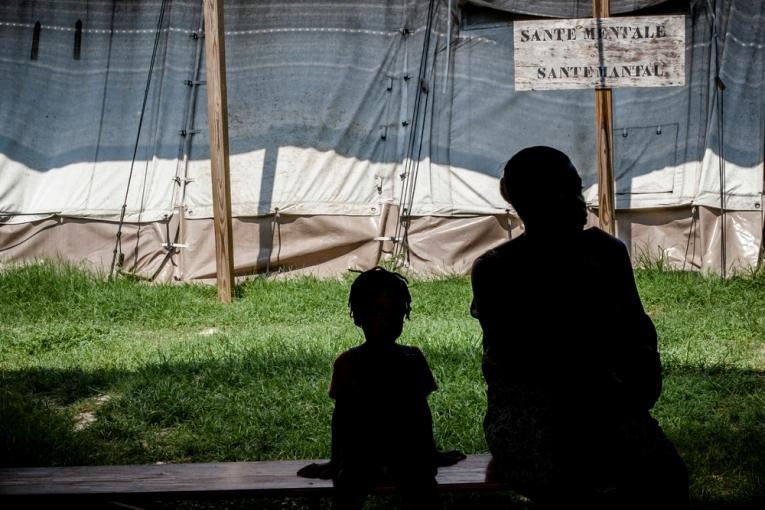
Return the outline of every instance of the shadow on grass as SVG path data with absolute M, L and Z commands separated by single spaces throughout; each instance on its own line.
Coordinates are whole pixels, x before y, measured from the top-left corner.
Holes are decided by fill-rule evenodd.
M 665 382 L 662 396 L 654 413 L 688 465 L 694 508 L 765 508 L 765 372 L 725 368 L 704 369 L 681 367 L 673 367 L 665 370 Z
M 328 455 L 331 403 L 326 395 L 332 360 L 304 353 L 265 354 L 260 352 L 214 361 L 150 364 L 135 370 L 105 369 L 94 370 L 38 368 L 0 372 L 0 465 L 10 466 L 96 464 L 249 460 L 276 458 L 314 458 Z M 75 431 L 76 420 L 84 413 L 92 413 L 96 420 L 81 430 Z
M 30 369 L 0 372 L 0 464 L 7 466 L 197 462 L 325 457 L 329 454 L 331 402 L 326 395 L 332 360 L 303 353 L 251 354 L 234 358 L 194 363 L 160 363 L 133 370 Z M 655 414 L 689 466 L 693 508 L 762 508 L 765 491 L 765 373 L 751 370 L 674 367 L 666 368 L 664 392 Z M 90 410 L 97 420 L 80 431 L 73 430 L 77 413 Z M 471 496 L 450 496 L 448 508 L 476 507 Z M 481 507 L 499 508 L 509 500 L 478 494 Z M 97 396 L 110 395 L 109 400 L 97 405 Z M 449 444 L 471 453 L 469 445 Z

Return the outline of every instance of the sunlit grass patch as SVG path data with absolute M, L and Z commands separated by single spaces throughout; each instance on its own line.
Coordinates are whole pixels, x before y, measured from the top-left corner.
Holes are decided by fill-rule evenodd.
M 215 288 L 201 285 L 151 285 L 119 278 L 110 282 L 69 266 L 45 263 L 0 271 L 0 462 L 6 465 L 102 464 L 320 458 L 329 456 L 331 401 L 327 395 L 333 360 L 340 352 L 364 340 L 348 315 L 347 296 L 352 277 L 336 280 L 257 278 L 238 287 L 239 298 L 229 306 L 217 304 Z M 635 272 L 643 303 L 657 326 L 665 372 L 664 391 L 654 413 L 689 465 L 695 506 L 710 508 L 752 504 L 765 496 L 765 276 L 761 274 L 722 280 L 716 277 L 654 269 Z M 481 331 L 469 314 L 471 291 L 467 277 L 410 281 L 414 309 L 400 341 L 421 347 L 440 387 L 430 398 L 436 439 L 440 447 L 474 453 L 487 451 L 482 430 L 486 391 L 481 374 Z

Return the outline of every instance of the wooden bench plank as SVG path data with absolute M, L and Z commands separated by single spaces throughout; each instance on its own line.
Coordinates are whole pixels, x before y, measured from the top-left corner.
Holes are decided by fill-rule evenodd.
M 328 495 L 332 493 L 332 481 L 302 478 L 295 475 L 298 469 L 313 461 L 296 461 L 278 461 L 137 465 L 18 468 L 0 468 L 0 498 L 26 496 L 120 498 L 140 496 L 184 498 L 211 497 Z M 454 466 L 439 468 L 438 479 L 438 491 L 506 490 L 502 484 L 485 482 L 485 474 L 490 455 L 472 455 Z M 392 488 L 380 487 L 373 492 L 388 492 Z

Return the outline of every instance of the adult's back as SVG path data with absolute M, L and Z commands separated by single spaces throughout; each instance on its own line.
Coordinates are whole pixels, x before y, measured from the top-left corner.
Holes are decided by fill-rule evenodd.
M 661 393 L 661 371 L 655 329 L 640 302 L 626 248 L 619 240 L 597 229 L 582 230 L 587 216 L 579 176 L 565 154 L 547 147 L 534 147 L 520 152 L 506 164 L 500 192 L 515 208 L 526 226 L 526 233 L 485 253 L 474 262 L 472 277 L 474 297 L 472 311 L 482 324 L 484 349 L 483 370 L 488 389 L 488 407 L 483 429 L 499 475 L 523 491 L 541 500 L 562 492 L 615 488 L 625 501 L 635 502 L 638 492 L 646 503 L 672 500 L 681 506 L 687 499 L 687 477 L 684 464 L 649 412 Z
M 557 399 L 560 405 L 587 412 L 590 416 L 645 412 L 652 407 L 661 392 L 661 378 L 655 328 L 643 309 L 634 281 L 626 249 L 621 242 L 595 227 L 554 243 L 524 235 L 488 251 L 475 262 L 473 270 L 474 307 L 484 333 L 484 373 L 491 391 L 506 381 L 539 385 Z

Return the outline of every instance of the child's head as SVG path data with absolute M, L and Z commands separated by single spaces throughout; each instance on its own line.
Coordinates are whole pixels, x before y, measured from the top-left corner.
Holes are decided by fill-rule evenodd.
M 411 307 L 411 298 L 407 285 L 407 280 L 401 275 L 378 266 L 360 274 L 352 284 L 348 301 L 350 312 L 355 324 L 363 329 L 367 341 L 374 342 L 394 342 L 402 333 L 404 317 L 409 318 Z

